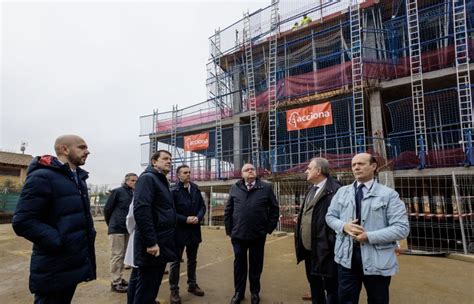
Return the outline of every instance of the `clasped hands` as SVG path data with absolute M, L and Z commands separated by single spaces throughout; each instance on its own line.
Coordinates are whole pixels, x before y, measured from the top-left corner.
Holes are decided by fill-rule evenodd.
M 199 220 L 197 216 L 188 216 L 186 220 L 186 223 L 189 224 L 198 224 L 199 222 Z
M 359 242 L 360 243 L 368 242 L 368 238 L 367 234 L 362 226 L 355 224 L 360 221 L 356 219 L 344 224 L 343 230 L 355 240 Z
M 159 244 L 155 244 L 155 245 L 151 247 L 147 247 L 146 252 L 147 250 L 147 253 L 156 257 L 158 257 L 160 254 L 160 249 L 158 245 Z

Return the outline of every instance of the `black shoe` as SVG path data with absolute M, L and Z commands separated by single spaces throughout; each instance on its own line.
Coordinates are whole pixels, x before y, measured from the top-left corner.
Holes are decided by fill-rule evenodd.
M 181 299 L 179 295 L 179 291 L 177 290 L 173 290 L 172 292 L 171 290 L 170 297 L 170 304 L 181 304 Z
M 243 299 L 243 295 L 240 295 L 240 293 L 236 292 L 232 298 L 230 302 L 230 304 L 240 304 L 241 300 Z
M 188 292 L 189 292 L 197 296 L 204 296 L 205 292 L 204 294 L 204 291 L 196 284 L 192 286 L 190 285 L 188 288 Z
M 252 294 L 251 297 L 251 304 L 259 304 L 260 300 L 259 294 Z
M 119 293 L 127 293 L 128 289 L 128 287 L 126 286 L 124 286 L 119 283 L 120 284 L 111 284 L 111 291 L 113 291 Z

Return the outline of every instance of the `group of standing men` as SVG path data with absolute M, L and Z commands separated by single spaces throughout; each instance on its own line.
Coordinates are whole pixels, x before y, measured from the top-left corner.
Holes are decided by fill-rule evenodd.
M 409 228 L 404 205 L 395 191 L 378 183 L 375 179 L 377 163 L 372 154 L 360 153 L 351 160 L 355 183 L 342 187 L 329 176 L 329 162 L 323 158 L 312 158 L 306 170 L 307 179 L 311 184 L 296 220 L 295 245 L 298 263 L 304 260 L 313 303 L 358 303 L 362 283 L 366 289 L 369 303 L 388 303 L 390 278 L 399 270 L 395 253 L 396 241 L 406 238 Z M 171 188 L 166 176 L 171 170 L 172 155 L 167 151 L 161 150 L 153 154 L 150 164 L 138 178 L 135 174 L 127 174 L 122 188 L 114 189 L 105 209 L 105 214 L 112 251 L 111 264 L 111 287 L 113 291 L 128 292 L 128 303 L 154 304 L 167 263 L 171 263 L 170 274 L 171 304 L 181 304 L 178 287 L 180 260 L 185 249 L 187 254 L 188 291 L 199 296 L 205 295 L 196 281 L 196 258 L 201 238 L 200 225 L 206 210 L 200 191 L 190 180 L 190 168 L 184 165 L 177 168 L 179 182 Z M 80 168 L 86 161 L 89 151 L 86 142 L 77 135 L 66 135 L 58 138 L 55 143 L 56 157 L 48 155 L 35 158 L 29 167 L 28 174 L 13 220 L 13 227 L 16 233 L 34 243 L 30 271 L 30 291 L 35 294 L 35 303 L 70 303 L 78 283 L 96 279 L 95 236 L 86 183 L 88 173 Z M 253 164 L 245 164 L 241 169 L 242 178 L 231 187 L 224 214 L 226 233 L 230 237 L 234 252 L 234 293 L 230 304 L 238 304 L 244 298 L 248 273 L 252 304 L 260 303 L 260 278 L 263 268 L 264 249 L 266 238 L 276 227 L 279 216 L 278 202 L 270 184 L 259 179 Z M 133 270 L 129 283 L 122 278 L 123 257 L 127 244 L 133 251 Z M 134 237 L 128 240 L 128 229 L 124 224 L 127 213 L 133 215 L 136 224 L 133 231 Z

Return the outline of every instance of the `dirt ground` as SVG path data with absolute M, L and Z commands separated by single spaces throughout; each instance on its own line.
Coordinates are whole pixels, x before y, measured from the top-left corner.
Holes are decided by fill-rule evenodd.
M 474 263 L 445 258 L 413 256 L 399 256 L 401 272 L 392 279 L 391 288 L 391 303 L 457 303 L 474 303 Z M 182 276 L 180 282 L 183 303 L 194 303 L 198 304 L 209 303 L 228 303 L 233 293 L 233 278 L 232 273 L 233 257 L 230 242 L 222 230 L 203 228 L 203 239 L 198 256 L 198 283 L 206 293 L 204 297 L 197 297 L 186 292 L 186 283 L 185 264 L 182 264 Z M 262 278 L 261 303 L 283 304 L 310 303 L 301 300 L 301 296 L 309 290 L 305 277 L 303 264 L 296 266 L 292 234 L 283 237 L 270 236 L 265 247 L 265 263 Z M 33 298 L 28 289 L 28 280 L 31 245 L 28 241 L 15 236 L 10 224 L 2 224 L 0 228 L 0 270 L 0 303 L 32 303 Z M 110 292 L 109 273 L 109 253 L 105 222 L 96 222 L 97 236 L 96 246 L 98 280 L 78 285 L 73 302 L 79 304 L 106 303 L 126 303 L 126 295 Z M 169 295 L 169 283 L 165 275 L 158 298 L 163 303 L 168 303 Z M 249 291 L 242 303 L 250 303 Z M 365 294 L 361 295 L 361 304 L 366 302 Z M 128 279 L 129 271 L 124 275 Z

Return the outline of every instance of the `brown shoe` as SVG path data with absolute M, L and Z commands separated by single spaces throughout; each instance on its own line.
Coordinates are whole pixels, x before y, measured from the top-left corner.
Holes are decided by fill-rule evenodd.
M 188 288 L 188 292 L 189 292 L 197 296 L 204 296 L 205 293 L 204 292 L 197 284 L 193 286 L 189 286 Z
M 170 296 L 170 304 L 181 304 L 181 299 L 179 295 L 179 291 L 177 290 L 173 290 L 175 291 L 171 291 Z
M 310 293 L 309 292 L 307 293 L 302 296 L 302 300 L 307 301 L 311 301 L 312 299 L 312 297 Z

